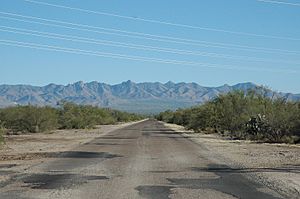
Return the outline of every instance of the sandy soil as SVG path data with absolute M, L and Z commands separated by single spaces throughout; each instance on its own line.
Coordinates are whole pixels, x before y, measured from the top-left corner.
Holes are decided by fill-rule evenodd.
M 168 127 L 176 131 L 184 133 L 185 136 L 187 136 L 194 141 L 200 144 L 212 153 L 211 157 L 219 157 L 214 161 L 218 161 L 221 164 L 226 164 L 242 172 L 246 177 L 254 179 L 273 189 L 278 191 L 283 194 L 288 196 L 292 196 L 292 198 L 300 198 L 300 145 L 274 144 L 267 144 L 265 143 L 261 144 L 249 141 L 237 140 L 227 140 L 215 134 L 194 133 L 191 131 L 186 131 L 184 127 L 172 124 L 164 124 Z
M 100 125 L 93 129 L 69 130 L 57 130 L 46 133 L 25 134 L 21 135 L 11 135 L 5 136 L 5 144 L 0 147 L 0 183 L 5 181 L 11 177 L 15 173 L 20 172 L 24 173 L 32 167 L 41 163 L 42 163 L 50 158 L 54 158 L 57 153 L 70 150 L 79 144 L 83 144 L 92 140 L 98 137 L 106 134 L 110 132 L 124 127 L 132 124 L 136 122 L 132 122 L 130 123 L 126 123 L 114 125 Z

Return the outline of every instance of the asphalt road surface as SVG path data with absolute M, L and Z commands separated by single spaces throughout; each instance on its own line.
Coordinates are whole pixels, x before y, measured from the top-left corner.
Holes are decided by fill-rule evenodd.
M 5 183 L 0 184 L 0 198 L 19 198 L 23 199 L 32 198 L 79 198 L 132 199 L 136 198 L 157 199 L 180 198 L 202 198 L 206 199 L 231 198 L 260 199 L 283 198 L 274 191 L 246 178 L 242 169 L 234 169 L 222 164 L 218 164 L 215 157 L 204 147 L 191 141 L 182 135 L 167 128 L 163 124 L 153 120 L 147 120 L 112 132 L 83 145 L 79 146 L 73 150 L 56 154 L 50 160 L 35 166 L 36 173 L 21 173 Z

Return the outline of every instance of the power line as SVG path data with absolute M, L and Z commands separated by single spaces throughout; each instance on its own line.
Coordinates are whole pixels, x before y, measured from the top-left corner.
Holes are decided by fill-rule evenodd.
M 31 0 L 23 0 L 26 2 L 42 5 L 49 6 L 66 9 L 78 11 L 82 12 L 95 14 L 121 18 L 126 19 L 139 21 L 153 23 L 166 25 L 180 27 L 184 28 L 197 29 L 208 31 L 220 32 L 225 33 L 240 35 L 248 36 L 261 37 L 272 39 L 292 40 L 299 41 L 300 41 L 300 38 L 283 37 L 271 35 L 259 34 L 243 32 L 226 30 L 224 29 L 211 28 L 185 24 L 175 23 L 159 20 L 148 19 L 144 18 L 127 16 L 116 14 L 105 12 L 95 11 L 84 9 L 66 6 L 56 4 L 52 4 L 44 2 L 37 1 Z
M 67 24 L 68 25 L 80 27 L 85 27 L 83 28 L 76 28 L 72 27 L 71 29 L 79 30 L 88 31 L 96 33 L 107 34 L 122 36 L 141 39 L 146 39 L 156 41 L 161 41 L 165 42 L 181 44 L 194 45 L 198 45 L 203 46 L 207 44 L 201 44 L 201 42 L 201 41 L 187 39 L 172 37 L 149 34 L 137 32 L 133 32 L 116 29 L 104 28 L 97 26 L 92 26 L 83 24 L 71 23 L 63 21 L 54 20 L 42 18 L 16 14 L 12 13 L 2 12 L 0 10 L 0 14 L 10 15 L 20 17 L 45 21 L 53 23 Z M 38 22 L 25 20 L 15 19 L 11 17 L 1 17 L 4 18 L 11 19 L 24 22 L 40 24 L 59 27 L 67 28 L 71 28 L 70 27 L 61 25 L 45 23 Z M 111 32 L 107 32 L 99 31 L 88 29 L 86 28 L 98 29 L 108 31 L 113 31 L 113 33 Z M 121 32 L 122 34 L 118 33 L 114 33 L 117 32 Z M 202 42 L 203 43 L 209 43 L 207 42 Z M 222 45 L 220 44 L 215 44 L 218 45 Z M 129 35 L 132 34 L 134 35 Z M 153 37 L 155 38 L 150 38 Z
M 187 51 L 176 49 L 165 48 L 161 48 L 150 46 L 138 45 L 134 45 L 126 43 L 120 42 L 115 42 L 107 40 L 97 40 L 93 39 L 67 35 L 49 33 L 45 32 L 33 31 L 26 29 L 13 28 L 4 26 L 0 26 L 1 27 L 18 30 L 25 30 L 34 33 L 30 33 L 17 31 L 6 30 L 0 29 L 0 31 L 2 31 L 20 34 L 30 35 L 55 39 L 61 39 L 71 41 L 75 41 L 94 44 L 98 44 L 105 45 L 130 48 L 145 50 L 148 50 L 160 52 L 164 52 L 180 54 L 191 55 L 199 55 L 201 56 L 210 55 L 210 54 L 214 57 L 218 57 L 227 58 L 227 56 L 226 55 L 218 54 L 213 54 L 216 56 L 214 56 L 210 53 L 195 52 L 191 51 Z M 46 35 L 36 34 L 37 33 L 47 34 Z M 238 56 L 237 59 L 239 59 Z M 49 35 L 51 36 L 46 36 Z
M 267 0 L 258 0 L 256 1 L 262 2 L 276 4 L 280 4 L 294 6 L 300 6 L 300 4 L 298 3 L 283 2 L 281 1 Z
M 192 62 L 175 60 L 167 59 L 161 59 L 153 58 L 138 56 L 133 56 L 121 54 L 107 53 L 106 52 L 92 51 L 85 50 L 73 48 L 68 48 L 57 46 L 45 45 L 33 43 L 23 42 L 18 41 L 14 40 L 0 40 L 0 44 L 5 45 L 19 47 L 23 47 L 27 48 L 44 50 L 60 52 L 64 52 L 73 54 L 77 54 L 94 56 L 111 58 L 131 60 L 149 62 L 161 63 L 166 64 L 170 64 L 190 66 L 197 66 L 209 68 L 215 68 L 231 70 L 240 70 L 257 71 L 276 72 L 283 73 L 281 72 L 288 73 L 299 73 L 300 71 L 288 70 L 277 70 L 262 68 L 256 68 L 250 67 L 252 68 L 225 66 L 226 65 L 221 66 L 207 63 Z
M 15 28 L 6 26 L 0 26 L 0 30 L 1 31 L 9 32 L 19 34 L 35 36 L 53 39 L 58 39 L 76 42 L 90 43 L 92 44 L 112 46 L 116 47 L 120 47 L 136 49 L 151 51 L 171 53 L 175 54 L 190 55 L 219 58 L 229 59 L 242 60 L 261 62 L 283 63 L 290 64 L 299 64 L 295 62 L 288 62 L 283 60 L 263 59 L 253 57 L 237 56 L 233 56 L 224 54 L 220 54 L 205 52 L 201 52 L 187 51 L 178 49 L 168 48 L 162 48 L 150 46 L 140 45 L 135 45 L 127 43 L 110 41 L 108 40 L 101 40 L 83 37 L 74 36 L 70 35 L 58 34 L 46 32 L 43 32 L 31 30 L 19 28 Z M 1 28 L 11 29 L 9 30 L 5 30 Z
M 299 51 L 293 51 L 281 49 L 271 48 L 264 48 L 249 46 L 232 44 L 220 43 L 209 42 L 196 40 L 186 39 L 181 38 L 164 36 L 148 34 L 136 32 L 132 32 L 114 29 L 109 29 L 96 26 L 91 26 L 83 24 L 76 24 L 68 22 L 48 19 L 36 17 L 21 15 L 12 13 L 2 12 L 0 10 L 0 14 L 20 17 L 39 20 L 46 21 L 53 23 L 67 24 L 68 26 L 64 25 L 51 24 L 43 22 L 38 22 L 29 20 L 13 18 L 14 17 L 6 17 L 0 16 L 2 18 L 30 23 L 45 25 L 49 26 L 58 27 L 76 30 L 92 32 L 96 33 L 114 35 L 133 38 L 141 39 L 145 39 L 155 41 L 172 43 L 198 46 L 207 47 L 227 49 L 235 49 L 247 51 L 251 51 L 271 53 L 278 53 L 278 52 L 286 54 L 296 54 L 300 53 Z M 116 31 L 114 32 L 108 32 L 96 30 L 92 30 L 89 28 L 110 31 Z M 68 27 L 71 26 L 77 26 L 77 28 L 73 27 Z M 130 34 L 138 34 L 136 35 L 128 35 Z M 154 36 L 156 38 L 150 38 Z M 226 45 L 228 46 L 221 46 Z
M 186 65 L 191 65 L 193 66 L 198 65 L 213 68 L 218 68 L 218 67 L 207 64 L 201 63 L 182 61 L 175 60 L 161 59 L 151 58 L 147 57 L 135 56 L 131 56 L 120 54 L 108 53 L 96 51 L 92 51 L 73 48 L 67 48 L 58 46 L 44 45 L 33 43 L 23 42 L 12 40 L 0 40 L 0 43 L 15 44 L 20 46 L 36 48 L 37 49 L 44 49 L 53 50 L 73 53 L 71 52 L 80 53 L 86 55 L 93 55 L 112 58 L 117 58 L 133 60 L 142 61 L 147 61 L 161 63 L 173 64 Z M 234 69 L 232 68 L 225 68 L 228 69 Z
M 29 16 L 12 13 L 4 12 L 0 12 L 1 14 L 26 18 L 33 19 L 35 19 L 49 22 L 53 23 L 57 23 L 86 28 L 98 29 L 107 31 L 120 32 L 126 34 L 131 34 L 135 35 L 135 39 L 136 38 L 142 38 L 146 37 L 150 39 L 150 38 L 149 37 L 153 37 L 155 38 L 151 38 L 153 40 L 158 38 L 161 39 L 157 41 L 175 42 L 183 44 L 188 44 L 203 43 L 217 45 L 228 45 L 236 47 L 247 47 L 245 46 L 244 46 L 229 44 L 210 42 L 202 41 L 190 39 L 167 36 L 164 36 L 139 32 L 129 31 L 119 29 L 105 28 L 97 26 L 93 26 L 84 24 L 73 23 L 59 20 L 48 19 L 44 18 Z M 144 36 L 142 37 L 138 37 L 136 35 L 140 36 Z M 131 35 L 127 35 L 128 37 Z

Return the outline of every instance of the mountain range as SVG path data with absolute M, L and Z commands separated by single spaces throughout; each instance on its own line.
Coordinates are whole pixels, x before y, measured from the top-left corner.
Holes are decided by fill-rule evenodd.
M 78 104 L 91 105 L 103 107 L 108 107 L 131 112 L 146 113 L 155 113 L 169 109 L 173 110 L 179 108 L 184 108 L 203 103 L 213 99 L 220 94 L 227 93 L 234 90 L 241 90 L 246 91 L 250 89 L 256 89 L 258 85 L 251 83 L 241 83 L 231 86 L 226 84 L 218 87 L 205 87 L 195 83 L 175 83 L 170 81 L 165 83 L 154 82 L 136 83 L 129 80 L 119 84 L 111 85 L 94 81 L 87 83 L 80 81 L 72 84 L 64 85 L 50 84 L 45 86 L 17 85 L 0 85 L 0 107 L 5 107 L 19 105 L 27 105 L 29 104 L 41 106 L 57 106 L 57 103 L 63 100 L 73 102 Z M 268 96 L 283 97 L 291 101 L 296 101 L 300 100 L 300 94 L 296 94 L 276 92 L 268 90 Z

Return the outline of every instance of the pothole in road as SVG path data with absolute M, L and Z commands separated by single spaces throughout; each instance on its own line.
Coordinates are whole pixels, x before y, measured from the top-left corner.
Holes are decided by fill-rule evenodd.
M 152 199 L 168 199 L 172 189 L 182 188 L 187 189 L 209 189 L 213 190 L 230 195 L 236 198 L 241 198 L 250 199 L 254 198 L 269 199 L 278 199 L 281 197 L 270 190 L 270 192 L 262 192 L 258 190 L 263 185 L 251 181 L 241 175 L 242 171 L 234 169 L 224 165 L 214 165 L 212 164 L 205 168 L 192 168 L 191 170 L 194 172 L 200 172 L 204 174 L 204 176 L 199 178 L 165 178 L 170 183 L 163 186 L 148 185 L 146 186 L 140 186 L 135 189 L 139 191 L 139 195 L 145 198 Z M 150 173 L 161 173 L 165 174 L 169 173 L 171 174 L 177 171 L 169 171 L 147 171 Z M 211 173 L 217 176 L 212 178 L 206 173 Z
M 131 140 L 139 138 L 137 137 L 127 137 L 113 136 L 107 136 L 105 137 L 101 137 L 96 139 L 98 140 L 102 140 L 103 138 L 103 140 L 107 139 L 118 140 Z
M 114 154 L 112 154 L 105 152 L 95 152 L 77 151 L 65 151 L 67 152 L 62 152 L 58 154 L 58 157 L 65 158 L 102 158 L 109 159 L 118 157 L 122 157 L 122 156 Z
M 75 174 L 33 174 L 22 179 L 23 183 L 26 183 L 25 187 L 29 187 L 33 189 L 58 189 L 63 188 L 67 189 L 77 185 L 81 185 L 82 184 L 87 183 L 90 181 L 101 180 L 105 180 L 110 179 L 105 176 L 87 176 Z
M 146 172 L 153 173 L 157 173 L 161 174 L 162 172 L 162 174 L 169 173 L 177 173 L 182 171 L 173 171 L 167 170 L 165 171 L 148 171 Z
M 122 157 L 122 156 L 105 152 L 95 152 L 77 151 L 67 151 L 63 152 L 44 152 L 32 153 L 28 153 L 13 155 L 2 155 L 4 156 L 0 157 L 0 160 L 7 160 L 5 161 L 12 160 L 28 160 L 46 158 L 109 158 Z M 9 168 L 6 164 L 3 168 Z M 13 167 L 15 165 L 9 165 L 9 166 Z M 0 168 L 1 170 L 1 165 Z
M 2 176 L 16 173 L 16 172 L 8 170 L 1 170 L 0 172 L 0 176 Z
M 0 170 L 1 169 L 11 168 L 17 166 L 17 164 L 1 164 L 0 166 Z
M 87 143 L 83 145 L 91 145 L 104 146 L 110 146 L 121 145 L 123 144 L 113 143 Z
M 192 171 L 205 172 L 210 172 L 220 177 L 218 178 L 193 178 L 189 179 L 185 178 L 166 178 L 172 185 L 178 187 L 192 189 L 212 189 L 224 193 L 229 194 L 235 197 L 240 198 L 250 199 L 254 198 L 271 199 L 278 199 L 280 198 L 267 193 L 261 192 L 256 188 L 262 188 L 262 185 L 251 181 L 241 175 L 242 171 L 237 170 L 229 167 L 225 165 L 217 165 L 211 164 L 206 168 L 193 168 Z
M 140 196 L 144 198 L 151 199 L 169 199 L 169 195 L 171 194 L 171 188 L 175 188 L 171 186 L 139 186 L 135 188 L 139 193 Z

